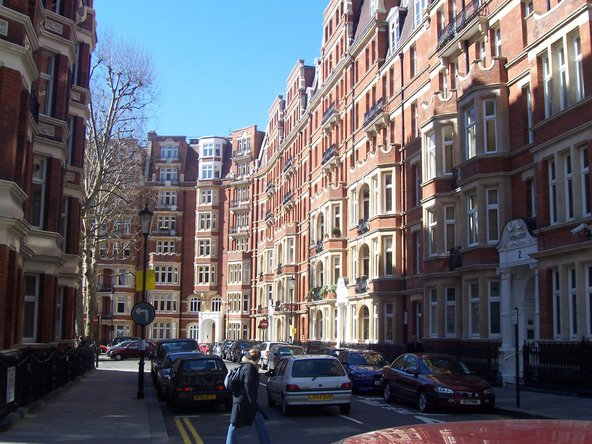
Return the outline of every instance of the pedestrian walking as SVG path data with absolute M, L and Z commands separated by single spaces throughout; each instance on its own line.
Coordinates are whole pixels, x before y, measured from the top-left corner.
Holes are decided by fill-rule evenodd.
M 229 426 L 227 434 L 226 444 L 237 444 L 238 434 L 238 428 L 255 424 L 260 444 L 269 444 L 270 440 L 264 420 L 264 414 L 257 403 L 257 399 L 260 379 L 258 363 L 260 359 L 260 350 L 257 348 L 252 348 L 245 354 L 241 360 L 241 367 L 239 371 L 239 383 L 233 391 L 233 404 Z

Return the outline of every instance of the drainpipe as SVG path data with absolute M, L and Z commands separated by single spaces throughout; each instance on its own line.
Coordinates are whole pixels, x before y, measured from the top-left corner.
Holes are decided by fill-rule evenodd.
M 400 144 L 401 148 L 401 157 L 400 161 L 401 167 L 401 189 L 403 198 L 402 199 L 403 229 L 401 230 L 402 238 L 402 263 L 403 267 L 402 272 L 402 279 L 403 291 L 405 294 L 406 286 L 407 260 L 406 235 L 406 214 L 407 210 L 406 197 L 406 160 L 404 152 L 405 152 L 405 120 L 404 101 L 405 97 L 404 90 L 404 53 L 401 51 L 399 55 L 400 62 L 401 100 L 401 117 L 402 121 L 401 128 Z M 405 306 L 404 317 L 408 321 L 404 323 L 403 340 L 405 344 L 408 342 L 409 315 L 407 309 L 407 304 L 405 300 Z

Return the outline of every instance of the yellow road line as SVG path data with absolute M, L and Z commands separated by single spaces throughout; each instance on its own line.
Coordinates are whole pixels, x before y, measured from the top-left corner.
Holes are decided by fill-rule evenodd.
M 195 429 L 192 425 L 189 419 L 190 418 L 183 418 L 186 426 L 189 431 L 193 436 L 195 440 L 195 444 L 203 444 L 203 442 L 199 435 Z
M 175 423 L 180 433 L 184 443 L 187 444 L 191 444 L 191 443 L 190 439 L 183 426 L 179 418 L 175 416 Z

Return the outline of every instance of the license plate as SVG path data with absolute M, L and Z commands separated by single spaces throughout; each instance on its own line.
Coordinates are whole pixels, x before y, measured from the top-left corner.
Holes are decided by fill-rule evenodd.
M 460 404 L 465 405 L 480 405 L 482 401 L 478 400 L 461 399 L 460 402 Z
M 214 394 L 203 394 L 201 395 L 194 395 L 193 399 L 196 401 L 205 400 L 214 400 L 216 399 L 216 395 Z
M 313 401 L 320 401 L 331 400 L 333 399 L 333 395 L 329 394 L 318 394 L 316 395 L 308 395 L 308 400 Z

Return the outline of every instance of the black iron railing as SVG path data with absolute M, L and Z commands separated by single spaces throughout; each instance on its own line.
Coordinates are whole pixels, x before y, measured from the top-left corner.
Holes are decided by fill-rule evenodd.
M 322 124 L 324 124 L 331 116 L 335 111 L 335 103 L 333 102 L 329 107 L 323 114 L 322 119 Z
M 365 126 L 373 120 L 379 115 L 382 113 L 383 107 L 383 98 L 379 98 L 373 105 L 364 115 L 363 126 Z
M 523 383 L 527 386 L 572 390 L 592 395 L 592 342 L 585 340 L 578 342 L 568 342 L 542 341 L 523 344 L 523 358 L 524 366 Z
M 55 348 L 43 351 L 29 349 L 16 358 L 0 356 L 0 420 L 17 409 L 40 399 L 50 392 L 83 374 L 94 367 L 95 359 L 95 349 L 88 344 L 78 348 L 71 348 L 64 351 L 59 351 Z M 14 382 L 11 388 L 14 399 L 7 399 L 7 384 L 9 380 Z
M 458 13 L 456 15 L 448 25 L 443 29 L 438 38 L 437 50 L 439 50 L 449 42 L 477 16 L 486 14 L 485 5 L 485 0 L 478 0 L 468 4 Z
M 362 234 L 368 231 L 369 231 L 369 223 L 367 219 L 365 217 L 364 219 L 360 219 L 357 229 L 358 234 Z
M 366 293 L 368 289 L 368 280 L 367 276 L 362 276 L 364 277 L 360 277 L 356 278 L 355 291 L 357 293 Z
M 336 146 L 337 145 L 333 144 L 324 152 L 323 151 L 322 160 L 322 164 L 326 163 L 329 160 L 335 155 L 336 150 Z
M 317 240 L 315 244 L 315 251 L 317 254 L 323 251 L 323 240 Z

